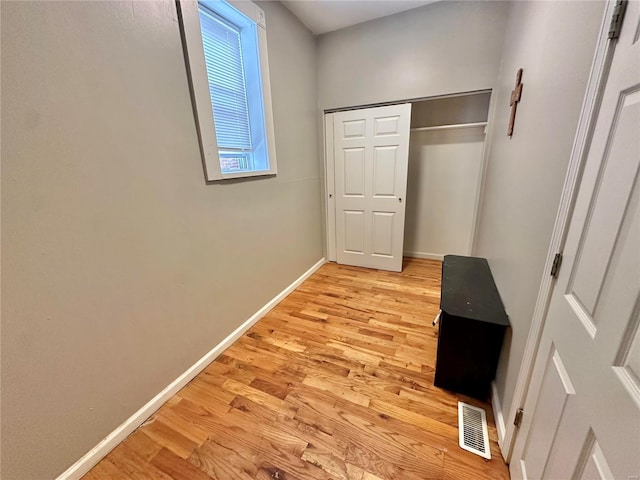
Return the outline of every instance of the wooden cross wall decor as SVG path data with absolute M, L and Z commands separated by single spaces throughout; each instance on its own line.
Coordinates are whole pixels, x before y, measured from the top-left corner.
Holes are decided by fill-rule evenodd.
M 508 130 L 508 136 L 511 137 L 513 133 L 515 121 L 517 105 L 521 101 L 522 91 L 523 87 L 522 80 L 523 69 L 521 67 L 517 72 L 516 76 L 516 80 L 515 89 L 511 93 L 510 105 L 511 107 L 511 112 Z

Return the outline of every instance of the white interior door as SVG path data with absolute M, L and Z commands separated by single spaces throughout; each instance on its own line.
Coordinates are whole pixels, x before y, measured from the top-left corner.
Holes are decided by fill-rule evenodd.
M 335 173 L 336 215 L 336 251 L 338 263 L 401 272 L 403 248 L 411 104 L 403 104 L 334 113 L 333 118 L 333 132 Z
M 524 408 L 523 424 L 516 440 L 510 467 L 512 479 L 640 479 L 640 300 L 640 42 L 640 2 L 629 2 L 625 23 L 615 51 L 603 96 L 567 236 L 563 263 L 553 293 Z

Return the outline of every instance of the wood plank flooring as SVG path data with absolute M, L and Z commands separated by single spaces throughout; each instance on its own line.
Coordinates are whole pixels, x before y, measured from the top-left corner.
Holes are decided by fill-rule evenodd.
M 406 258 L 402 274 L 326 264 L 289 296 L 90 471 L 83 479 L 246 480 L 322 480 L 401 480 L 509 479 L 508 470 L 500 455 L 490 405 L 433 387 L 438 329 L 430 326 L 439 306 L 441 262 Z M 458 447 L 457 400 L 484 407 L 488 411 L 492 458 L 489 462 Z

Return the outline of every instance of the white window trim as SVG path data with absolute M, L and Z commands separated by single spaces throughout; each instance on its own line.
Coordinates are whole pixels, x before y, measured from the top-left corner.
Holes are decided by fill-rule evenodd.
M 198 132 L 205 169 L 206 179 L 210 181 L 270 175 L 275 175 L 277 171 L 274 128 L 272 108 L 265 16 L 263 10 L 249 0 L 227 0 L 227 2 L 256 23 L 257 27 L 265 121 L 267 147 L 269 164 L 269 170 L 245 172 L 222 173 L 219 158 L 212 105 L 211 104 L 201 32 L 198 8 L 198 2 L 194 0 L 179 0 L 186 59 L 189 70 L 192 95 L 198 128 Z

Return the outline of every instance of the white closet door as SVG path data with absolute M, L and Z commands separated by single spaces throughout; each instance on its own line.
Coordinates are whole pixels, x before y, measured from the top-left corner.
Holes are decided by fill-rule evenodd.
M 512 479 L 572 479 L 627 480 L 640 478 L 640 136 L 640 40 L 640 2 L 629 2 L 625 21 L 606 84 L 567 236 L 563 262 L 553 293 L 524 408 L 523 423 L 515 443 L 510 469 Z
M 401 272 L 403 248 L 411 103 L 335 113 L 333 119 L 336 208 L 336 239 L 338 263 Z

